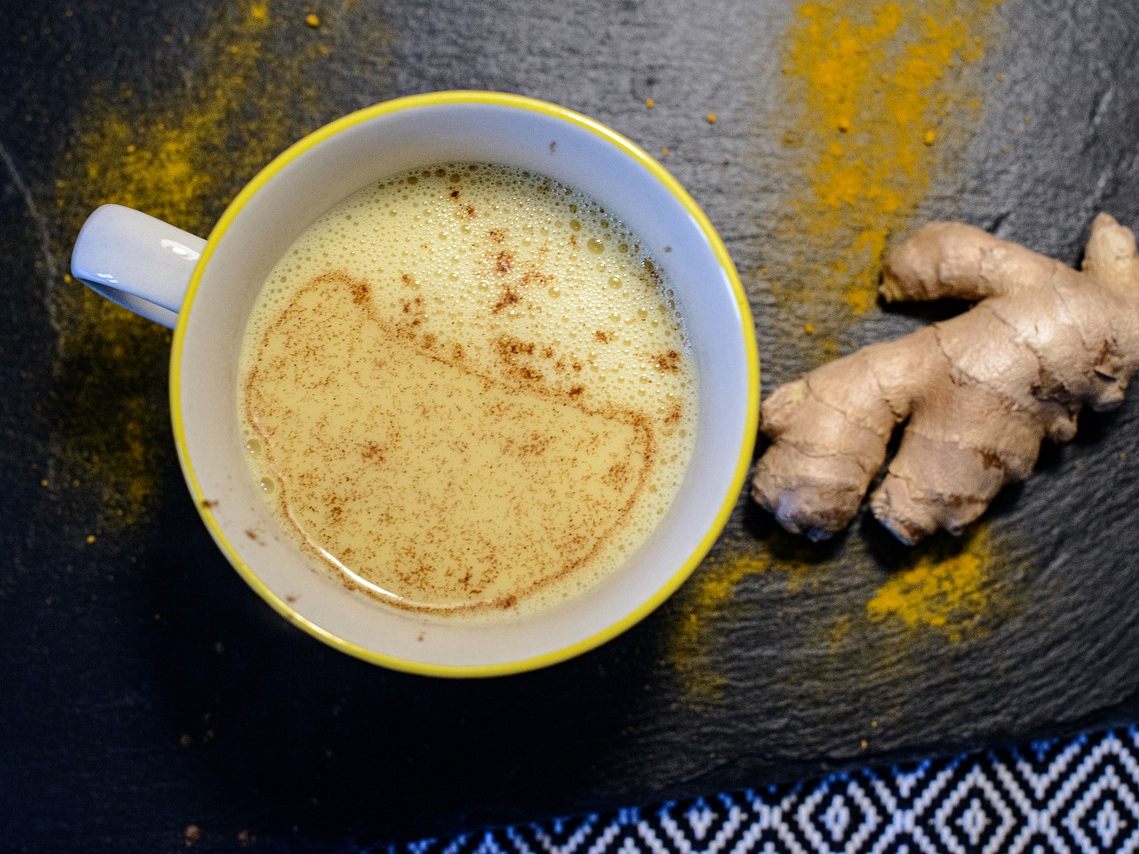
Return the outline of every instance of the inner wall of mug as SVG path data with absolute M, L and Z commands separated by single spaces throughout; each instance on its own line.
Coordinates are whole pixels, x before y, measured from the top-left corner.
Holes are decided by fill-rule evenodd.
M 280 601 L 323 631 L 368 650 L 408 662 L 458 666 L 496 665 L 545 655 L 584 642 L 620 622 L 669 584 L 712 527 L 736 469 L 747 429 L 747 355 L 740 314 L 730 281 L 693 217 L 651 172 L 597 132 L 552 115 L 502 104 L 462 103 L 415 107 L 375 117 L 342 131 L 293 159 L 254 194 L 218 241 L 187 312 L 180 375 L 186 455 L 220 528 L 217 535 Z M 245 325 L 260 287 L 277 260 L 318 216 L 365 185 L 411 168 L 455 161 L 503 163 L 545 174 L 591 195 L 628 225 L 664 268 L 678 299 L 693 345 L 700 385 L 695 455 L 673 505 L 655 533 L 626 566 L 589 591 L 546 611 L 487 625 L 428 618 L 391 608 L 349 591 L 305 560 L 269 511 L 247 472 L 236 404 L 237 363 Z

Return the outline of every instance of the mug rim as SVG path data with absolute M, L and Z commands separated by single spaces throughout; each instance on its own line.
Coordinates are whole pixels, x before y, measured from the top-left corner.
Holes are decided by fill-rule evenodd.
M 170 368 L 170 401 L 173 431 L 179 462 L 197 510 L 213 539 L 242 579 L 281 616 L 313 637 L 355 658 L 399 671 L 434 677 L 483 677 L 505 675 L 543 668 L 580 655 L 619 635 L 652 613 L 694 572 L 724 529 L 745 479 L 756 440 L 759 403 L 759 358 L 752 315 L 745 291 L 726 248 L 705 214 L 683 187 L 662 165 L 631 140 L 593 119 L 560 105 L 517 94 L 478 90 L 447 90 L 392 99 L 349 113 L 301 138 L 263 167 L 232 200 L 210 232 L 183 299 L 173 337 Z M 351 642 L 300 614 L 293 605 L 270 589 L 225 534 L 201 488 L 189 454 L 182 414 L 182 358 L 187 322 L 204 273 L 220 241 L 243 209 L 259 190 L 298 157 L 340 133 L 377 117 L 415 108 L 458 104 L 494 105 L 529 111 L 571 123 L 597 136 L 645 168 L 693 218 L 727 278 L 740 315 L 747 372 L 747 396 L 743 439 L 729 486 L 713 520 L 692 552 L 653 594 L 607 627 L 571 644 L 535 656 L 484 665 L 433 664 L 391 655 Z

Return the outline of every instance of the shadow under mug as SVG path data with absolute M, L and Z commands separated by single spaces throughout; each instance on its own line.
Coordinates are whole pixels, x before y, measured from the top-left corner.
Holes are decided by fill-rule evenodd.
M 73 276 L 108 298 L 175 331 L 169 375 L 174 438 L 189 490 L 212 537 L 250 586 L 288 620 L 337 649 L 383 666 L 433 676 L 492 676 L 544 667 L 591 649 L 635 624 L 665 600 L 696 568 L 726 523 L 746 477 L 758 421 L 759 367 L 752 319 L 745 294 L 726 249 L 702 211 L 674 178 L 636 145 L 592 119 L 553 104 L 503 93 L 453 91 L 400 98 L 352 113 L 307 136 L 272 161 L 237 195 L 205 241 L 137 211 L 109 204 L 93 213 L 78 236 L 72 259 Z M 316 569 L 272 514 L 248 472 L 238 410 L 237 363 L 247 319 L 268 272 L 315 219 L 363 186 L 413 168 L 459 161 L 503 164 L 543 174 L 590 195 L 625 223 L 662 267 L 685 323 L 698 373 L 698 418 L 694 452 L 678 494 L 652 535 L 622 566 L 588 590 L 536 613 L 478 623 L 427 617 L 375 602 Z

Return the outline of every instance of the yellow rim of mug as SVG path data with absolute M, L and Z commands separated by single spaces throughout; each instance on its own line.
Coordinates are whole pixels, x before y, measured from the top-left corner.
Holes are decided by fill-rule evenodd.
M 282 616 L 309 634 L 335 648 L 360 659 L 400 671 L 439 677 L 489 677 L 539 669 L 582 654 L 617 636 L 651 613 L 692 574 L 719 536 L 735 504 L 750 463 L 758 419 L 759 385 L 759 362 L 753 322 L 743 286 L 726 249 L 705 214 L 679 183 L 654 159 L 633 142 L 596 121 L 567 108 L 528 97 L 497 92 L 456 90 L 424 94 L 394 99 L 351 113 L 313 132 L 288 148 L 258 173 L 231 202 L 211 232 L 188 286 L 173 338 L 170 379 L 170 396 L 174 436 L 180 463 L 199 512 L 215 541 L 245 581 Z M 442 665 L 403 659 L 380 653 L 344 639 L 305 618 L 267 586 L 234 548 L 205 501 L 186 447 L 181 402 L 182 352 L 187 321 L 204 271 L 223 235 L 252 197 L 294 159 L 338 133 L 379 116 L 417 107 L 452 104 L 485 104 L 526 110 L 559 119 L 587 130 L 629 155 L 663 184 L 696 221 L 730 281 L 741 317 L 747 362 L 748 396 L 743 440 L 731 483 L 711 527 L 681 566 L 649 599 L 619 620 L 583 640 L 537 656 L 487 665 Z

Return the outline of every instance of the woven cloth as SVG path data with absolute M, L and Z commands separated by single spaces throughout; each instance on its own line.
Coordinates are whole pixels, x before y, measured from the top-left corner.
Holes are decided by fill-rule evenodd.
M 890 767 L 839 773 L 817 780 L 720 794 L 689 800 L 487 830 L 450 839 L 420 840 L 399 849 L 419 853 L 507 852 L 525 854 L 601 854 L 605 852 L 818 852 L 1049 852 L 1139 851 L 1139 726 Z

